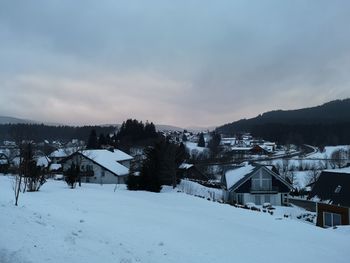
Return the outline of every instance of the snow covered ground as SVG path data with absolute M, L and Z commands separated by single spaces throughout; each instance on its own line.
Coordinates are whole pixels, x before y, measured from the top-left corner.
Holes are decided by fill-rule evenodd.
M 191 142 L 186 142 L 185 144 L 188 151 L 191 156 L 195 156 L 199 154 L 203 154 L 207 156 L 209 153 L 209 149 L 204 147 L 201 147 L 197 146 L 197 143 Z
M 278 218 L 271 215 L 233 207 L 184 194 L 167 188 L 160 194 L 138 191 L 128 191 L 121 187 L 114 192 L 114 185 L 103 185 L 83 184 L 82 188 L 70 189 L 61 181 L 48 181 L 39 192 L 21 194 L 18 208 L 13 205 L 13 192 L 10 178 L 0 175 L 0 263 L 58 262 L 73 263 L 106 262 L 269 262 L 349 262 L 350 252 L 348 248 L 350 239 L 349 227 L 342 228 L 338 231 L 333 229 L 323 229 L 288 218 Z

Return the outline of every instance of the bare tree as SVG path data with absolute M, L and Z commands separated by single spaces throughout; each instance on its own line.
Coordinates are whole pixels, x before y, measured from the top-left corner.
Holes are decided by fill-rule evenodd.
M 290 169 L 289 164 L 290 164 L 290 160 L 289 158 L 286 158 L 282 159 L 282 174 L 285 178 L 286 177 Z
M 287 171 L 286 175 L 289 179 L 292 185 L 293 186 L 294 186 L 297 176 L 296 177 L 296 172 L 294 171 Z
M 341 149 L 333 151 L 330 157 L 330 162 L 333 168 L 340 168 L 344 166 L 346 161 L 346 153 L 344 149 Z
M 316 165 L 313 165 L 310 170 L 307 171 L 309 172 L 307 172 L 309 184 L 311 183 L 315 183 L 317 180 L 320 173 L 320 171 Z

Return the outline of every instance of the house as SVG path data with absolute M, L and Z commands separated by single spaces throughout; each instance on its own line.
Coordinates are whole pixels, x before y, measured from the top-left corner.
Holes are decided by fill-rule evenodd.
M 314 185 L 309 196 L 310 199 L 316 201 L 317 220 L 316 225 L 322 227 L 332 227 L 338 225 L 349 225 L 350 219 L 350 166 L 342 169 L 328 170 L 323 170 Z
M 126 179 L 129 174 L 130 163 L 133 157 L 121 151 L 116 149 L 112 150 L 107 150 L 103 149 L 101 150 L 84 150 L 76 152 L 67 157 L 61 161 L 63 172 L 69 169 L 72 164 L 78 165 L 80 167 L 82 182 L 92 183 L 109 184 L 122 184 L 126 182 Z
M 208 179 L 208 177 L 201 172 L 195 165 L 186 163 L 182 163 L 178 168 L 177 173 L 177 177 L 181 179 L 188 178 L 186 179 L 194 180 L 207 181 Z
M 221 183 L 223 190 L 223 197 L 225 202 L 232 204 L 238 203 L 244 205 L 248 203 L 254 203 L 257 205 L 261 205 L 265 203 L 269 203 L 272 205 L 285 205 L 288 203 L 287 196 L 292 188 L 291 184 L 279 175 L 277 171 L 273 166 L 269 166 L 257 164 L 252 164 L 244 163 L 243 165 L 224 168 L 224 173 L 221 179 Z
M 272 152 L 268 150 L 269 149 L 265 147 L 260 145 L 255 145 L 251 148 L 250 153 L 253 155 L 268 155 L 272 153 Z
M 54 163 L 58 163 L 60 162 L 67 157 L 77 151 L 78 151 L 78 148 L 74 147 L 70 147 L 66 148 L 61 148 L 54 151 L 49 155 L 49 157 L 53 164 Z
M 4 173 L 8 171 L 9 165 L 9 161 L 7 155 L 5 153 L 1 153 L 0 151 L 0 173 Z

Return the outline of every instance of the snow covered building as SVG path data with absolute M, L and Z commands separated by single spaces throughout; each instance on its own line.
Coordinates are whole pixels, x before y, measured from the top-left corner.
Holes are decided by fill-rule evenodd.
M 92 183 L 109 184 L 122 184 L 126 182 L 126 179 L 129 174 L 130 163 L 133 157 L 117 149 L 111 150 L 100 149 L 102 150 L 85 150 L 74 153 L 67 157 L 61 161 L 63 172 L 69 169 L 73 163 L 79 166 L 81 172 L 82 182 Z
M 221 184 L 223 188 L 223 198 L 226 203 L 232 203 L 230 204 L 238 203 L 244 205 L 248 203 L 254 203 L 257 205 L 261 205 L 265 203 L 269 203 L 272 205 L 285 205 L 287 202 L 287 196 L 292 188 L 291 184 L 281 177 L 273 166 L 266 166 L 258 164 L 249 164 L 245 163 L 244 165 L 226 168 L 221 179 Z
M 350 225 L 350 166 L 342 169 L 328 170 L 323 170 L 318 179 L 315 183 L 309 196 L 311 200 L 316 201 L 317 220 L 316 225 L 323 227 L 332 227 L 338 225 Z
M 78 150 L 78 148 L 70 147 L 66 148 L 61 148 L 56 150 L 49 155 L 49 157 L 53 163 L 58 163 L 64 159 Z

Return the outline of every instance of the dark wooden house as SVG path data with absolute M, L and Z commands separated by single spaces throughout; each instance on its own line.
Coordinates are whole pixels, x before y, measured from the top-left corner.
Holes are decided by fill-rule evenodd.
M 333 170 L 326 170 L 321 173 L 312 190 L 309 196 L 310 199 L 317 201 L 317 226 L 324 227 L 331 227 L 339 225 L 349 225 L 350 219 L 350 167 Z

